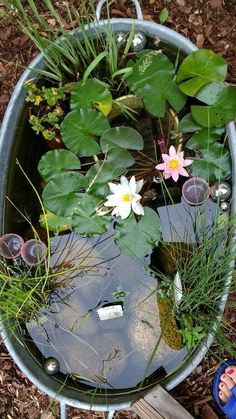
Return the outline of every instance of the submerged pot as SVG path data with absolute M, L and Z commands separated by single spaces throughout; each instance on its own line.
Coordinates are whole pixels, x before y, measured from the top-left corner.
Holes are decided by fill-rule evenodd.
M 1 175 L 0 188 L 0 223 L 1 235 L 8 231 L 16 231 L 21 233 L 16 211 L 6 200 L 6 196 L 11 195 L 12 188 L 20 190 L 16 200 L 22 201 L 22 184 L 25 185 L 25 195 L 32 193 L 26 181 L 20 173 L 19 169 L 15 163 L 16 158 L 28 167 L 37 166 L 38 157 L 34 150 L 34 145 L 32 141 L 24 142 L 26 137 L 30 139 L 30 127 L 26 136 L 21 134 L 27 117 L 27 111 L 25 101 L 25 95 L 24 82 L 36 76 L 32 70 L 26 70 L 18 82 L 8 106 L 2 126 L 0 137 L 0 171 Z M 62 381 L 55 377 L 47 375 L 38 361 L 32 355 L 27 346 L 23 343 L 21 334 L 16 331 L 14 335 L 9 333 L 6 325 L 2 324 L 2 336 L 10 353 L 19 367 L 35 385 L 52 397 L 57 399 L 64 405 L 68 404 L 75 407 L 98 410 L 116 410 L 127 407 L 136 399 L 142 396 L 143 389 L 136 388 L 131 391 L 110 391 L 105 394 L 96 393 L 91 404 L 91 397 L 84 393 L 85 388 L 81 383 L 81 388 L 66 385 L 62 386 Z M 196 46 L 181 35 L 164 26 L 143 20 L 141 10 L 138 2 L 134 0 L 137 12 L 137 19 L 113 19 L 100 21 L 100 13 L 104 0 L 98 4 L 95 28 L 89 27 L 89 33 L 92 37 L 96 37 L 97 31 L 103 32 L 110 24 L 115 32 L 130 32 L 135 22 L 135 29 L 152 38 L 156 37 L 172 51 L 180 50 L 181 54 L 186 55 L 196 50 Z M 213 336 L 209 335 L 203 343 L 199 344 L 181 367 L 160 382 L 169 391 L 187 377 L 202 359 L 213 340 Z M 234 124 L 232 123 L 227 125 L 228 141 L 232 159 L 232 198 L 231 213 L 235 215 L 236 209 L 235 199 L 236 154 L 236 136 Z M 43 56 L 39 54 L 30 65 L 30 68 L 44 68 Z M 221 311 L 223 312 L 227 296 L 222 297 Z M 226 288 L 229 284 L 232 278 L 226 278 Z M 82 34 L 78 30 L 78 38 L 82 40 Z

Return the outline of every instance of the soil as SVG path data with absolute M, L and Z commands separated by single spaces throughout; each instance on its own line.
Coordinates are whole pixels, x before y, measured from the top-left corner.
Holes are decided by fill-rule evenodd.
M 232 84 L 236 84 L 236 0 L 140 0 L 144 19 L 159 23 L 159 15 L 164 6 L 169 10 L 169 15 L 165 25 L 184 35 L 199 47 L 209 48 L 223 55 L 229 64 L 228 79 Z M 0 418 L 5 419 L 51 419 L 59 417 L 59 406 L 51 399 L 36 388 L 15 365 L 7 351 L 2 340 L 0 346 Z M 18 28 L 8 22 L 0 20 L 0 121 L 3 116 L 11 93 L 21 73 L 37 52 L 35 48 L 27 38 Z M 211 349 L 211 354 L 194 370 L 192 374 L 174 389 L 171 393 L 195 418 L 211 419 L 224 417 L 214 402 L 211 393 L 211 381 L 218 366 L 217 353 L 220 349 L 213 345 Z M 119 0 L 119 2 L 111 1 L 111 16 L 124 18 L 126 17 L 135 18 L 135 13 L 130 1 Z M 80 410 L 69 408 L 68 413 L 68 418 L 79 419 L 105 419 L 105 413 Z M 232 308 L 227 308 L 225 314 L 225 321 L 233 334 L 236 328 L 236 310 Z M 115 415 L 116 419 L 136 419 L 136 415 L 130 412 L 121 411 Z M 229 300 L 235 304 L 236 295 L 232 294 Z M 54 3 L 60 7 L 60 1 Z M 52 18 L 50 24 L 54 24 Z

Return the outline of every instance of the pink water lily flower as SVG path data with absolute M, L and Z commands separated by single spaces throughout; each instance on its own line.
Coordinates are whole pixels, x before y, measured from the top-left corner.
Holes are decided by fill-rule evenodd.
M 177 152 L 174 147 L 175 146 L 170 146 L 169 151 L 169 155 L 167 154 L 162 154 L 162 158 L 164 162 L 165 163 L 158 164 L 155 168 L 159 170 L 163 170 L 164 172 L 164 178 L 167 179 L 171 177 L 172 177 L 175 182 L 177 182 L 180 174 L 181 175 L 186 177 L 190 177 L 189 176 L 188 172 L 183 168 L 190 165 L 193 161 L 189 159 L 184 159 L 184 152 Z

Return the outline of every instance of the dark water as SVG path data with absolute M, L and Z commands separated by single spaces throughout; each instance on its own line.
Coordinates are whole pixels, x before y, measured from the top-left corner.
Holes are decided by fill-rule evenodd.
M 51 295 L 51 301 L 48 309 L 40 314 L 37 320 L 27 324 L 28 330 L 34 342 L 45 357 L 54 356 L 59 360 L 61 372 L 78 380 L 81 375 L 91 385 L 109 388 L 127 388 L 135 386 L 143 379 L 148 360 L 161 333 L 156 296 L 157 279 L 147 266 L 148 261 L 140 262 L 121 254 L 109 233 L 102 236 L 98 240 L 81 238 L 73 233 L 52 239 L 52 255 L 51 265 L 57 276 L 57 281 L 61 282 L 61 287 Z M 151 374 L 161 366 L 165 366 L 168 372 L 168 365 L 176 357 L 182 359 L 186 351 L 172 350 L 162 339 L 147 374 Z M 122 317 L 105 320 L 100 320 L 96 309 L 117 303 L 122 305 L 123 311 Z M 114 294 L 119 289 L 126 292 L 123 302 L 116 298 Z M 63 275 L 58 273 L 64 271 Z
M 76 380 L 82 380 L 92 386 L 118 389 L 134 387 L 146 376 L 151 375 L 160 368 L 166 373 L 170 373 L 180 365 L 186 354 L 186 350 L 172 350 L 162 338 L 148 370 L 146 368 L 161 332 L 156 293 L 158 279 L 149 267 L 151 259 L 153 265 L 153 256 L 143 261 L 134 260 L 120 252 L 113 240 L 113 230 L 97 238 L 82 238 L 73 233 L 50 239 L 52 252 L 51 265 L 55 280 L 59 286 L 51 295 L 48 309 L 40 313 L 37 319 L 26 326 L 34 342 L 45 358 L 52 356 L 59 360 L 61 372 Z M 157 207 L 161 222 L 162 238 L 167 243 L 189 243 L 196 244 L 203 228 L 209 235 L 216 215 L 216 204 L 209 200 L 206 204 L 198 207 L 191 207 L 183 201 L 176 204 Z M 101 307 L 120 305 L 124 316 L 105 320 L 100 319 L 97 310 Z M 164 255 L 155 258 L 155 268 L 163 271 L 162 263 Z M 126 292 L 123 299 L 114 294 L 118 291 Z M 153 254 L 160 253 L 157 248 Z

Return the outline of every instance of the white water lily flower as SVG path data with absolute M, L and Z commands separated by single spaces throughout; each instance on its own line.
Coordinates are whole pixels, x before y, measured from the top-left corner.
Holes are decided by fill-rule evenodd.
M 111 191 L 113 194 L 106 196 L 107 201 L 103 204 L 108 207 L 114 207 L 113 212 L 112 210 L 112 215 L 119 216 L 123 219 L 126 219 L 130 214 L 131 210 L 138 215 L 144 215 L 144 211 L 139 201 L 141 200 L 141 195 L 138 194 L 142 188 L 143 184 L 143 180 L 136 181 L 134 176 L 131 177 L 130 182 L 125 176 L 121 176 L 119 184 L 112 183 L 108 183 Z

